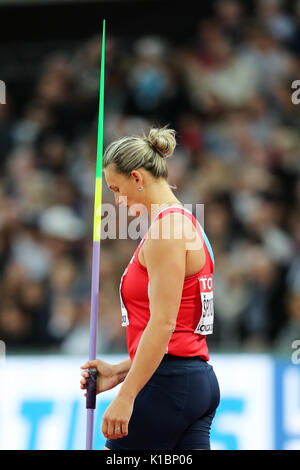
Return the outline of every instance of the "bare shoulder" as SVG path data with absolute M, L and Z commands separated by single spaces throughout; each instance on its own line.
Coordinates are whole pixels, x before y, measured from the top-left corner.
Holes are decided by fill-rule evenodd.
M 160 273 L 168 273 L 172 272 L 174 276 L 176 272 L 184 276 L 185 269 L 186 249 L 185 239 L 181 236 L 176 236 L 176 227 L 178 227 L 177 214 L 169 214 L 152 224 L 149 231 L 150 233 L 143 246 L 143 258 L 144 265 L 147 268 L 149 277 L 152 277 L 154 272 L 158 275 Z
M 194 225 L 182 214 L 177 212 L 175 213 L 169 213 L 158 219 L 152 223 L 148 232 L 147 239 L 158 240 L 156 239 L 177 238 L 176 235 L 183 235 L 183 229 L 186 228 L 192 231 L 191 225 Z
M 169 213 L 152 223 L 148 233 L 146 246 L 150 247 L 151 243 L 147 243 L 153 240 L 167 240 L 175 242 L 176 240 L 178 248 L 183 243 L 186 250 L 192 249 L 198 250 L 202 248 L 202 242 L 191 219 L 182 213 L 176 212 L 174 213 Z

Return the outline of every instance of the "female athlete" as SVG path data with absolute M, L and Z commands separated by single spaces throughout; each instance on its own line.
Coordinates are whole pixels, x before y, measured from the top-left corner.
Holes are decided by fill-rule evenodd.
M 129 210 L 137 203 L 147 211 L 151 223 L 148 231 L 139 244 L 121 279 L 120 292 L 122 323 L 127 329 L 127 343 L 129 359 L 113 366 L 101 360 L 89 361 L 82 367 L 81 389 L 86 388 L 87 367 L 96 367 L 99 373 L 97 393 L 110 389 L 123 382 L 116 397 L 107 408 L 103 417 L 102 431 L 106 439 L 104 450 L 162 449 L 169 450 L 192 449 L 210 449 L 210 429 L 220 398 L 219 384 L 209 360 L 206 336 L 213 331 L 213 290 L 212 279 L 214 263 L 211 247 L 201 226 L 191 212 L 184 208 L 168 184 L 166 158 L 171 156 L 176 145 L 175 131 L 165 127 L 161 129 L 152 128 L 147 137 L 124 137 L 109 145 L 104 154 L 103 162 L 105 177 L 108 187 L 114 192 L 116 205 L 126 204 Z

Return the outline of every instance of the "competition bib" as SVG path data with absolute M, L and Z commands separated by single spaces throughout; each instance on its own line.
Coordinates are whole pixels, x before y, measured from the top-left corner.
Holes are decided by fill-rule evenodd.
M 122 319 L 121 326 L 124 327 L 128 326 L 129 324 L 128 313 L 123 301 L 121 293 L 121 290 L 123 278 L 126 273 L 128 268 L 126 268 L 121 278 L 119 289 L 120 300 Z
M 200 320 L 194 332 L 196 334 L 206 335 L 214 333 L 213 332 L 214 309 L 213 306 L 213 294 L 212 275 L 205 275 L 197 279 L 199 283 L 202 307 L 202 312 Z
M 128 265 L 122 276 L 120 281 L 119 292 L 121 309 L 122 319 L 121 325 L 122 327 L 126 327 L 130 324 L 129 323 L 128 313 L 123 301 L 121 291 L 123 279 L 126 274 L 128 270 Z M 131 259 L 129 264 L 132 264 L 134 258 L 134 254 Z

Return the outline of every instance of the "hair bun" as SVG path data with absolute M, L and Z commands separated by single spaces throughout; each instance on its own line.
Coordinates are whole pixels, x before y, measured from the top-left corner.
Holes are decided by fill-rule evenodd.
M 176 146 L 175 131 L 176 130 L 170 129 L 169 130 L 166 126 L 162 128 L 152 128 L 149 133 L 148 140 L 153 148 L 158 151 L 162 158 L 167 158 L 171 157 L 173 153 Z

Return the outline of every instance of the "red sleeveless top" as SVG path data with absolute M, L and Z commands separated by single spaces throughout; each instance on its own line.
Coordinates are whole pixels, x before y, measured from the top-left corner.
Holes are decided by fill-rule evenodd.
M 173 206 L 161 210 L 153 220 L 156 220 L 171 212 L 177 212 L 182 213 L 191 219 L 202 241 L 205 251 L 206 259 L 203 268 L 192 276 L 185 276 L 181 301 L 176 323 L 176 327 L 169 342 L 166 353 L 171 355 L 188 357 L 198 356 L 207 362 L 209 359 L 206 336 L 213 333 L 213 292 L 212 279 L 214 264 L 212 251 L 203 229 L 190 211 L 184 208 Z M 139 244 L 122 276 L 119 289 L 122 315 L 122 326 L 127 326 L 127 344 L 129 356 L 132 362 L 140 340 L 150 318 L 149 299 L 149 280 L 147 270 L 139 261 L 138 255 L 147 235 L 148 231 Z

